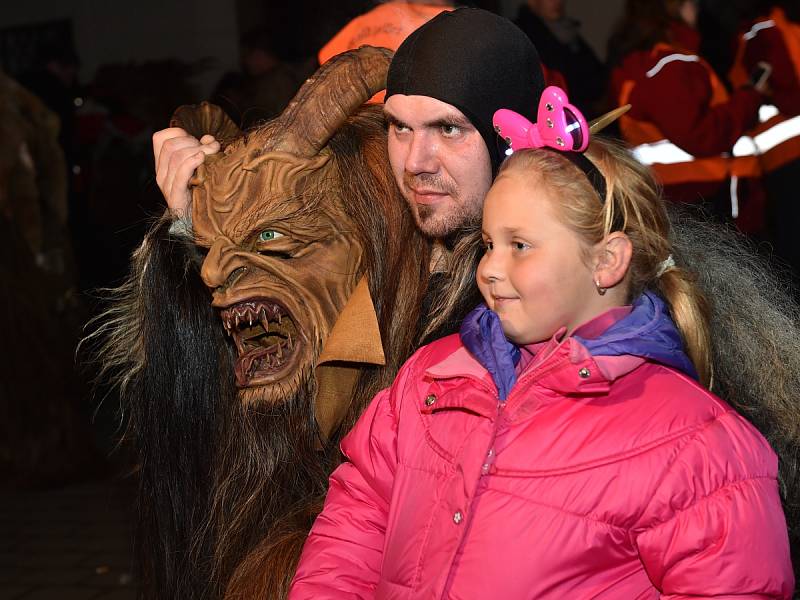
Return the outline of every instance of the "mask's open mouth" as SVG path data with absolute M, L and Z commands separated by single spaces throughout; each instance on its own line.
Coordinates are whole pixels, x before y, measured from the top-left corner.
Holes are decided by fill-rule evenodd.
M 222 310 L 220 314 L 224 326 L 228 334 L 232 336 L 238 352 L 238 358 L 235 365 L 236 382 L 239 387 L 246 387 L 271 383 L 278 379 L 277 375 L 292 365 L 298 352 L 298 331 L 294 321 L 286 309 L 276 302 L 264 299 L 255 299 L 238 303 Z

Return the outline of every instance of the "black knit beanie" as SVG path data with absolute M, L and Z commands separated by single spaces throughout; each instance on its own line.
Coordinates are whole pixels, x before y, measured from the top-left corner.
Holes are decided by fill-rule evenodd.
M 545 86 L 538 53 L 525 33 L 509 20 L 487 11 L 474 8 L 460 8 L 453 11 L 442 12 L 410 34 L 398 48 L 391 63 L 387 78 L 386 99 L 395 94 L 428 96 L 456 107 L 469 119 L 484 139 L 491 159 L 493 172 L 497 170 L 501 160 L 496 134 L 493 129 L 492 118 L 495 111 L 501 108 L 511 109 L 527 117 L 531 122 L 535 121 L 539 98 Z

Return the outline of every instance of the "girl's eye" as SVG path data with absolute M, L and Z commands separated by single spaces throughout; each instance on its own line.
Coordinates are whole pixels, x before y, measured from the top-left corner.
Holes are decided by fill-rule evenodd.
M 259 234 L 258 239 L 259 242 L 265 242 L 273 240 L 278 238 L 283 237 L 283 234 L 277 231 L 273 230 L 264 230 Z
M 527 248 L 528 246 L 526 243 L 522 242 L 515 242 L 514 241 L 513 246 L 515 250 L 523 250 Z

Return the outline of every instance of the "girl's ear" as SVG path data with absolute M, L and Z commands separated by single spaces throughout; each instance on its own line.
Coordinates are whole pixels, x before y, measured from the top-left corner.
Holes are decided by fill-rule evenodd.
M 595 256 L 596 262 L 594 275 L 596 284 L 602 288 L 612 288 L 623 281 L 628 271 L 632 255 L 632 243 L 626 234 L 622 232 L 612 232 L 597 244 Z

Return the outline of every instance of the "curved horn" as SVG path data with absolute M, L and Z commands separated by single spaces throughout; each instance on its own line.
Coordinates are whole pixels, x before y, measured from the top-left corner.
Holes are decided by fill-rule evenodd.
M 306 157 L 313 157 L 324 147 L 336 131 L 357 108 L 379 91 L 385 88 L 386 76 L 393 52 L 385 48 L 363 46 L 356 50 L 351 50 L 336 56 L 322 66 L 317 73 L 307 80 L 278 119 L 277 135 L 273 136 L 265 143 L 264 150 L 287 152 Z
M 591 134 L 597 133 L 609 125 L 627 112 L 631 108 L 631 104 L 626 104 L 606 113 L 591 121 L 589 124 Z

